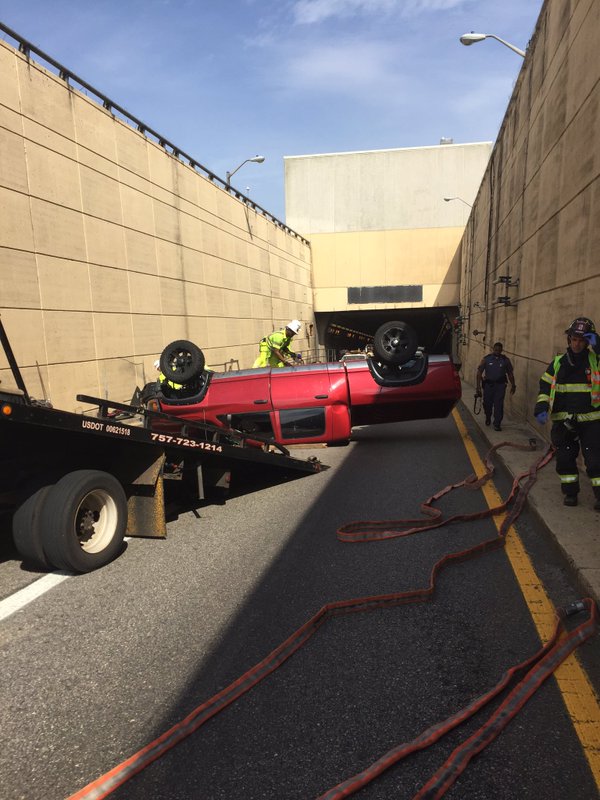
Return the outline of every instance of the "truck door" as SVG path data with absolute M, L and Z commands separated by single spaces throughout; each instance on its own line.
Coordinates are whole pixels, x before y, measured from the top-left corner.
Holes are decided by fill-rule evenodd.
M 293 368 L 272 369 L 271 374 L 271 400 L 274 411 L 274 425 L 276 438 L 284 444 L 343 441 L 349 439 L 350 429 L 350 422 L 347 384 L 344 370 L 334 369 L 332 374 L 327 363 Z
M 221 376 L 211 382 L 207 397 L 208 405 L 205 421 L 211 421 L 215 418 L 247 433 L 257 433 L 267 437 L 273 435 L 272 424 L 272 406 L 270 396 L 270 368 L 251 369 L 229 374 L 225 377 Z

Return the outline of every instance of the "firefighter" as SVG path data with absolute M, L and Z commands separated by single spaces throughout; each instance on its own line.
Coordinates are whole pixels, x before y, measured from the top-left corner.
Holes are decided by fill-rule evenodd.
M 164 394 L 166 388 L 166 393 L 170 395 L 171 394 L 170 390 L 173 390 L 174 392 L 178 392 L 184 388 L 182 384 L 177 383 L 167 380 L 165 375 L 162 372 L 160 368 L 160 360 L 158 359 L 154 361 L 154 366 L 158 373 L 158 379 L 160 387 Z
M 600 511 L 600 399 L 599 342 L 594 323 L 589 318 L 581 316 L 574 319 L 566 330 L 568 346 L 566 352 L 555 357 L 541 377 L 534 415 L 539 424 L 546 424 L 549 415 L 552 422 L 551 440 L 556 448 L 556 470 L 560 478 L 564 505 L 576 507 L 580 488 L 577 459 L 581 447 L 587 473 L 591 481 L 595 497 L 595 509 Z
M 289 346 L 294 336 L 299 333 L 301 326 L 300 321 L 294 319 L 283 328 L 274 332 L 260 341 L 259 355 L 253 364 L 253 368 L 265 367 L 269 366 L 274 367 L 283 367 L 287 365 L 293 365 L 301 361 L 301 355 L 297 354 L 290 350 Z
M 485 416 L 485 425 L 490 426 L 492 419 L 492 411 L 494 418 L 494 427 L 495 431 L 501 431 L 501 424 L 504 413 L 504 401 L 508 380 L 511 385 L 511 395 L 515 393 L 516 388 L 512 363 L 508 357 L 503 354 L 503 346 L 501 342 L 496 342 L 493 346 L 493 351 L 482 359 L 478 367 L 476 377 L 476 397 L 482 397 L 482 382 L 483 384 L 483 405 Z

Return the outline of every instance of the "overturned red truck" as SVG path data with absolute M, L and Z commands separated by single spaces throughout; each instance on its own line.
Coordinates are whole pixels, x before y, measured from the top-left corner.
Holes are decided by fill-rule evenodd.
M 349 443 L 353 427 L 382 423 L 446 417 L 461 397 L 461 384 L 457 369 L 448 355 L 428 355 L 419 347 L 414 330 L 404 322 L 392 321 L 380 326 L 373 338 L 373 356 L 356 361 L 322 363 L 290 367 L 249 369 L 236 372 L 216 373 L 206 370 L 203 353 L 196 345 L 184 340 L 173 342 L 164 349 L 160 361 L 161 370 L 166 379 L 150 391 L 149 406 L 179 419 L 213 424 L 224 429 L 241 431 L 258 443 L 276 442 L 281 445 L 324 443 L 336 445 Z M 170 423 L 157 418 L 153 424 L 166 431 Z

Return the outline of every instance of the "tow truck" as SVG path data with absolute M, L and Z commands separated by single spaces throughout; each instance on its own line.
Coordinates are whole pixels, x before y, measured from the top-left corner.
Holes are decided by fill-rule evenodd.
M 16 388 L 0 388 L 0 511 L 9 521 L 15 546 L 23 562 L 39 569 L 57 569 L 85 573 L 103 566 L 123 552 L 125 536 L 166 538 L 166 486 L 178 486 L 196 505 L 214 491 L 226 492 L 230 488 L 260 474 L 268 481 L 282 481 L 319 472 L 327 467 L 314 457 L 303 459 L 292 457 L 285 447 L 266 440 L 249 446 L 246 433 L 200 421 L 183 420 L 145 407 L 140 403 L 128 404 L 79 394 L 76 399 L 91 410 L 81 414 L 53 408 L 47 400 L 35 400 L 28 392 L 6 332 L 0 318 L 0 339 Z

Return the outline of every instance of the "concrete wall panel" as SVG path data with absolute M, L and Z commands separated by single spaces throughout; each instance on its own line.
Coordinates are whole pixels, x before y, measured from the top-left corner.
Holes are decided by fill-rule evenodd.
M 102 163 L 103 167 L 101 171 L 116 178 L 117 170 L 117 157 L 116 134 L 114 119 L 109 112 L 98 108 L 97 104 L 78 95 L 73 95 L 74 101 L 77 105 L 77 112 L 74 117 L 76 142 L 78 146 L 78 160 L 83 163 L 92 162 L 95 158 L 97 163 Z
M 81 262 L 47 256 L 38 255 L 36 260 L 32 254 L 32 260 L 37 261 L 37 279 L 41 301 L 41 307 L 47 310 L 63 311 L 91 311 L 92 305 L 89 265 Z M 59 274 L 61 279 L 57 280 Z
M 0 127 L 0 152 L 4 155 L 0 161 L 0 186 L 20 192 L 28 193 L 28 181 L 24 142 L 19 132 L 13 132 Z M 2 125 L 4 116 L 0 109 L 0 125 Z
M 129 125 L 123 124 L 116 127 L 116 139 L 117 161 L 123 172 L 139 177 L 145 178 L 151 182 L 148 154 L 148 147 L 152 147 L 142 134 L 135 131 Z
M 96 333 L 93 314 L 85 312 L 78 312 L 62 309 L 55 311 L 43 311 L 43 320 L 44 336 L 49 364 L 68 363 L 73 365 L 78 362 L 93 361 L 97 358 L 96 339 Z
M 124 184 L 119 184 L 119 188 L 120 200 L 119 204 L 122 214 L 123 225 L 133 231 L 139 232 L 153 236 L 155 228 L 154 217 L 154 207 L 152 198 Z
M 30 211 L 30 201 L 27 195 L 0 186 L 0 207 L 3 211 L 0 215 L 0 244 L 5 248 L 12 248 L 16 250 L 34 251 L 33 229 Z
M 84 219 L 80 212 L 32 197 L 29 200 L 29 209 L 23 220 L 23 226 L 28 225 L 32 227 L 35 247 L 30 248 L 46 255 L 51 255 L 69 259 L 85 261 L 87 257 L 86 244 L 84 229 Z
M 133 358 L 134 354 L 132 318 L 130 314 L 122 314 L 114 313 L 97 313 L 93 314 L 93 320 L 96 348 L 98 360 L 106 359 Z
M 19 303 L 24 308 L 41 308 L 42 302 L 40 294 L 41 288 L 38 279 L 38 271 L 35 257 L 30 253 L 17 250 L 11 250 L 4 248 L 0 248 L 0 296 L 5 306 L 13 306 Z
M 2 122 L 7 109 L 14 109 L 16 113 L 20 111 L 19 84 L 18 70 L 20 66 L 19 62 L 15 59 L 12 50 L 8 48 L 0 48 L 0 74 L 4 77 L 0 84 L 0 107 L 4 105 Z
M 126 265 L 129 270 L 154 274 L 158 274 L 158 268 L 156 242 L 152 236 L 125 228 L 124 234 L 126 253 Z
M 72 98 L 72 91 L 68 89 L 52 75 L 25 58 L 20 58 L 16 61 L 19 103 L 16 107 L 24 117 L 25 135 L 40 143 L 59 142 L 73 154 L 75 150 L 75 133 Z
M 120 312 L 125 313 L 129 311 L 131 304 L 129 289 L 128 273 L 124 270 L 90 264 L 89 269 L 90 286 L 92 301 L 92 310 L 100 312 Z
M 84 216 L 85 240 L 88 262 L 117 268 L 126 269 L 126 255 L 124 231 L 122 227 L 91 216 Z
M 81 203 L 85 214 L 120 225 L 124 224 L 121 202 L 121 197 L 119 184 L 115 179 L 84 165 L 79 164 L 78 169 L 80 184 Z

